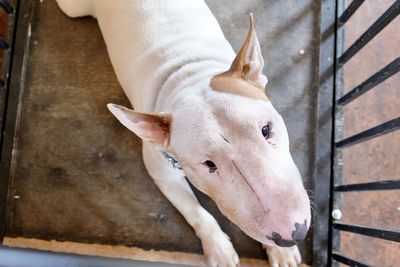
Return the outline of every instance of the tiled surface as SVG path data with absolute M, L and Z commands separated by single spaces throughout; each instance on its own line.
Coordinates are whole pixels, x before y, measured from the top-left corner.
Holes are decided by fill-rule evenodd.
M 398 131 L 343 150 L 343 183 L 356 183 L 395 179 L 399 179 L 400 169 L 400 131 Z M 344 112 L 344 136 L 347 137 L 394 118 L 400 116 L 400 75 L 397 74 L 345 107 Z M 342 198 L 343 222 L 364 225 L 366 226 L 399 230 L 400 222 L 400 191 L 380 191 L 364 193 L 346 193 L 340 194 Z M 400 17 L 397 18 L 345 65 L 344 87 L 347 92 L 359 84 L 400 55 L 399 45 L 400 41 Z M 398 267 L 398 260 L 400 256 L 400 244 L 388 241 L 384 241 L 352 234 L 342 234 L 341 239 L 341 250 L 344 254 L 374 266 Z M 376 0 L 374 1 L 366 1 L 355 14 L 346 24 L 345 43 L 346 49 L 395 1 L 391 0 Z

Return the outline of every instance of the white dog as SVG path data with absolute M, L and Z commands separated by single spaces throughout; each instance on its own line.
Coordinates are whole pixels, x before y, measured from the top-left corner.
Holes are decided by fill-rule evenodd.
M 204 253 L 211 266 L 238 266 L 239 259 L 228 237 L 221 229 L 216 221 L 198 202 L 184 177 L 188 178 L 193 185 L 213 199 L 223 214 L 250 236 L 265 246 L 272 266 L 297 266 L 301 261 L 299 252 L 295 244 L 304 238 L 310 224 L 310 203 L 298 170 L 290 154 L 287 130 L 282 119 L 263 92 L 268 79 L 261 73 L 264 64 L 251 15 L 249 32 L 241 50 L 236 55 L 222 32 L 218 23 L 203 0 L 58 0 L 58 4 L 67 15 L 74 17 L 90 15 L 97 18 L 116 74 L 135 111 L 111 103 L 107 107 L 123 125 L 143 139 L 143 158 L 148 171 L 162 192 L 182 214 L 201 240 Z

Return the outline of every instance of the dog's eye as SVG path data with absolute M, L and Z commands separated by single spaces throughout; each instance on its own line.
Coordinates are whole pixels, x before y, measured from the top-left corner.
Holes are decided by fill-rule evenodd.
M 271 131 L 272 127 L 272 123 L 270 122 L 262 128 L 262 133 L 265 139 L 268 139 L 272 137 L 272 133 Z
M 213 162 L 209 160 L 208 160 L 203 163 L 203 164 L 209 168 L 209 172 L 212 173 L 214 173 L 217 169 L 217 167 L 214 162 Z

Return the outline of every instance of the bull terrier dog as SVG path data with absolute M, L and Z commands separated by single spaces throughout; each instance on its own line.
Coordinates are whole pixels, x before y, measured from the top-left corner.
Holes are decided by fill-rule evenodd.
M 70 17 L 92 16 L 97 18 L 115 73 L 134 110 L 114 104 L 106 105 L 112 114 L 126 127 L 143 140 L 143 159 L 148 172 L 161 191 L 182 214 L 201 240 L 203 250 L 209 266 L 238 266 L 239 258 L 228 236 L 223 232 L 215 219 L 199 204 L 185 177 L 198 189 L 213 199 L 222 213 L 248 235 L 262 244 L 267 251 L 271 266 L 297 266 L 301 259 L 296 243 L 304 238 L 310 225 L 310 203 L 299 172 L 290 154 L 288 135 L 284 122 L 265 94 L 267 79 L 262 73 L 264 64 L 251 13 L 249 31 L 242 47 L 236 55 L 223 33 L 217 21 L 203 0 L 184 1 L 180 0 L 57 0 L 61 9 Z

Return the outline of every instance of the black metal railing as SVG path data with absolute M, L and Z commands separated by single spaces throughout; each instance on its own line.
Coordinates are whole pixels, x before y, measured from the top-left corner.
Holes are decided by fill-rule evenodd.
M 346 23 L 350 18 L 357 10 L 363 3 L 366 0 L 353 0 L 348 7 L 342 14 L 339 18 L 338 20 L 339 26 L 340 26 Z
M 335 79 L 333 87 L 337 89 L 343 78 L 343 72 L 342 67 L 363 48 L 400 14 L 400 0 L 396 0 L 347 50 L 340 54 L 340 49 L 336 49 L 337 56 L 334 65 Z M 342 108 L 370 90 L 374 89 L 380 84 L 400 71 L 400 57 L 397 57 L 390 63 L 377 72 L 334 102 L 334 117 L 342 116 Z M 392 132 L 400 129 L 400 117 L 397 117 L 381 124 L 346 138 L 333 143 L 334 159 L 334 167 L 340 164 L 347 164 L 341 160 L 341 151 L 352 145 L 359 144 Z M 343 224 L 331 219 L 330 225 L 331 225 L 330 235 L 332 236 L 330 243 L 336 237 L 332 235 L 338 234 L 344 231 L 347 232 L 400 243 L 400 231 L 396 230 L 381 229 L 351 224 Z M 335 184 L 335 178 L 341 175 L 340 165 L 337 169 L 339 173 L 331 177 L 333 180 L 331 191 L 331 212 L 334 204 L 336 193 L 384 190 L 400 190 L 400 179 L 394 179 L 383 181 L 353 184 Z M 343 42 L 340 36 L 340 32 L 342 28 L 365 1 L 363 0 L 353 0 L 343 12 L 340 12 L 340 7 L 344 5 L 343 1 L 339 0 L 336 3 L 336 16 L 335 33 L 336 47 L 340 46 L 339 41 Z M 336 261 L 349 266 L 362 266 L 369 267 L 369 265 L 343 255 L 333 249 L 336 245 L 331 243 L 328 263 L 329 265 Z M 333 127 L 335 131 L 341 132 L 341 127 L 334 123 Z M 336 134 L 336 138 L 342 134 Z M 335 119 L 336 123 L 341 120 Z
M 343 140 L 336 142 L 335 145 L 336 148 L 342 148 L 357 144 L 363 142 L 367 141 L 373 138 L 381 136 L 399 129 L 400 127 L 400 117 L 398 117 L 374 127 L 357 134 L 354 135 Z
M 0 99 L 1 106 L 0 115 L 0 151 L 3 138 L 4 121 L 7 99 L 8 89 L 7 91 L 9 80 L 12 61 L 13 44 L 15 31 L 16 12 L 15 6 L 17 5 L 17 1 L 12 1 L 0 0 L 0 12 L 3 12 L 2 16 L 7 18 L 1 21 L 3 25 L 0 25 L 1 34 L 0 37 L 0 44 L 1 62 L 2 72 L 0 78 L 0 88 L 1 86 Z M 1 160 L 1 154 L 0 157 Z
M 13 60 L 14 48 L 15 44 L 16 24 L 18 13 L 18 8 L 19 0 L 13 0 L 8 1 L 4 0 L 0 0 L 0 9 L 2 20 L 0 20 L 0 28 L 1 32 L 0 41 L 0 61 L 1 65 L 0 84 L 0 163 L 0 173 L 4 173 L 7 168 L 5 165 L 2 150 L 3 152 L 4 138 L 5 134 L 10 134 L 5 131 L 7 109 L 8 107 L 9 87 L 11 76 L 11 71 Z M 6 207 L 9 185 L 9 178 L 0 179 L 0 242 L 1 242 L 5 232 L 6 216 Z
M 376 22 L 375 22 L 355 41 L 353 45 L 352 45 L 339 57 L 338 62 L 339 65 L 343 65 L 358 52 L 371 40 L 380 32 L 392 21 L 399 15 L 400 11 L 400 1 L 396 1 L 382 16 L 378 18 Z M 346 21 L 350 18 L 352 14 L 354 14 L 357 8 L 350 11 L 352 12 L 346 12 L 348 13 Z M 364 2 L 362 0 L 358 7 Z M 350 4 L 349 8 L 352 6 Z M 344 24 L 342 23 L 340 26 Z M 344 13 L 345 14 L 346 10 Z
M 342 192 L 361 191 L 365 191 L 386 190 L 391 190 L 400 189 L 400 180 L 386 180 L 388 181 L 383 181 L 364 183 L 355 184 L 351 184 L 335 186 L 334 189 L 335 192 Z
M 345 264 L 349 266 L 366 267 L 370 267 L 370 266 L 351 259 L 343 256 L 336 253 L 332 253 L 332 258 L 337 261 L 341 263 Z
M 8 14 L 12 14 L 14 13 L 14 9 L 13 7 L 8 1 L 4 0 L 0 0 L 0 7 Z
M 400 71 L 400 57 L 397 58 L 379 71 L 377 72 L 365 81 L 356 87 L 348 93 L 340 98 L 337 102 L 337 105 L 343 106 L 375 87 L 398 72 Z

